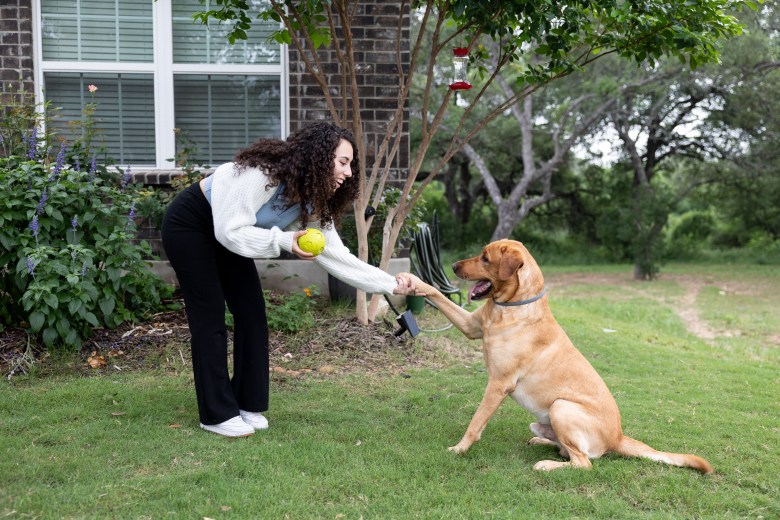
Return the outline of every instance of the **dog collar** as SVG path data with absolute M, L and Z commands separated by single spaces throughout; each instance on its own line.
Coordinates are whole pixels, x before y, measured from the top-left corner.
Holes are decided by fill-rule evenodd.
M 498 302 L 494 300 L 494 304 L 501 306 L 519 306 L 529 304 L 534 302 L 538 300 L 544 296 L 546 292 L 546 286 L 539 294 L 531 298 L 524 300 L 513 302 Z

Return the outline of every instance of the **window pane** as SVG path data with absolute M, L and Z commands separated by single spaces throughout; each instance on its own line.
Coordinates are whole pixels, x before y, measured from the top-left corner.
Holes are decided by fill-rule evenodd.
M 212 165 L 230 161 L 237 150 L 262 137 L 281 137 L 280 102 L 280 80 L 279 76 L 207 75 L 175 75 L 174 80 L 175 110 L 175 124 L 200 150 L 194 156 L 199 160 Z
M 173 49 L 174 63 L 197 64 L 280 64 L 280 48 L 279 44 L 268 41 L 269 34 L 280 27 L 277 23 L 253 19 L 247 40 L 237 40 L 232 46 L 228 41 L 226 35 L 231 24 L 212 20 L 208 27 L 192 20 L 192 14 L 197 11 L 202 11 L 214 8 L 216 4 L 215 0 L 206 0 L 205 5 L 198 0 L 173 0 L 172 8 L 173 20 Z M 267 2 L 259 0 L 248 0 L 252 12 L 265 10 Z
M 41 0 L 42 34 L 42 51 L 44 60 L 153 62 L 153 31 L 152 8 L 152 1 L 118 0 Z
M 156 164 L 155 137 L 153 75 L 147 74 L 44 73 L 45 98 L 49 103 L 50 115 L 54 117 L 53 125 L 72 142 L 75 132 L 81 135 L 81 127 L 68 122 L 82 121 L 84 107 L 94 102 L 96 106 L 94 117 L 95 134 L 92 140 L 93 150 L 104 146 L 109 157 L 119 164 L 142 165 Z M 99 88 L 93 95 L 87 88 L 91 83 Z

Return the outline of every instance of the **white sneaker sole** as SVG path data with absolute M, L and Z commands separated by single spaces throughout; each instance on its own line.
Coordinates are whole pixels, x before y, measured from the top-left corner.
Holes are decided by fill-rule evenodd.
M 209 425 L 205 425 L 201 423 L 200 426 L 203 429 L 211 433 L 225 437 L 232 438 L 239 438 L 252 436 L 254 433 L 254 431 L 250 432 L 242 433 L 219 431 L 220 430 L 210 428 Z
M 261 424 L 256 421 L 251 420 L 249 417 L 242 414 L 241 417 L 244 422 L 256 430 L 265 430 L 269 428 L 269 424 L 266 418 Z

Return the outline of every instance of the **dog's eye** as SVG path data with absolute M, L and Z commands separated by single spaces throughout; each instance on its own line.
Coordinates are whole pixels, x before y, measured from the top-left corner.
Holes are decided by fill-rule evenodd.
M 487 255 L 483 253 L 482 258 L 481 256 L 481 261 L 487 263 L 488 263 L 488 259 Z

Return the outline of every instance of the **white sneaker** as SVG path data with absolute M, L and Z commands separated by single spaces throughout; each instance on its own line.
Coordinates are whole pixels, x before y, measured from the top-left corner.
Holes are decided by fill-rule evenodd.
M 269 426 L 268 420 L 260 413 L 254 412 L 248 412 L 243 410 L 239 410 L 240 416 L 243 421 L 248 425 L 257 430 L 263 430 L 268 428 Z
M 236 416 L 217 425 L 206 425 L 200 422 L 200 427 L 208 431 L 227 437 L 245 437 L 254 434 L 254 428 L 242 420 L 242 416 Z

